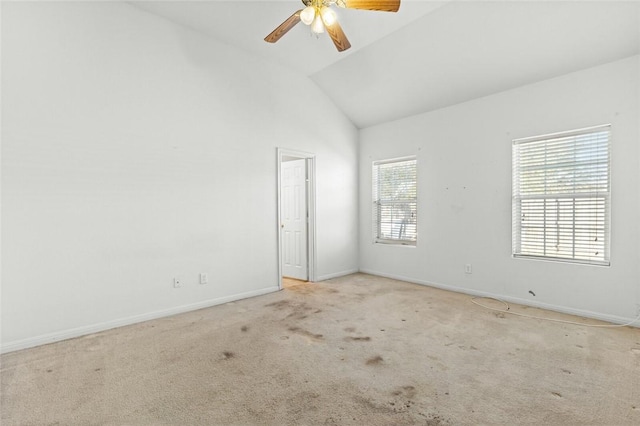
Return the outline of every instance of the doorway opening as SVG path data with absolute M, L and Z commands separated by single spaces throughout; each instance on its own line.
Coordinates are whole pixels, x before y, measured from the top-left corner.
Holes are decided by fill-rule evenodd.
M 279 148 L 277 148 L 277 169 L 278 245 L 278 286 L 283 289 L 283 277 L 288 285 L 315 280 L 315 154 Z

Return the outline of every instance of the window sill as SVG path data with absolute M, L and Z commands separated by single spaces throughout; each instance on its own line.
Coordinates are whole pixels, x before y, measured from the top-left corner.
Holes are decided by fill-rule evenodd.
M 526 255 L 514 254 L 512 256 L 513 259 L 530 260 L 548 262 L 566 264 L 570 264 L 590 266 L 603 267 L 610 267 L 612 262 L 600 261 L 590 261 L 569 259 L 548 257 Z
M 392 241 L 388 241 L 383 240 L 379 241 L 374 241 L 373 244 L 375 245 L 390 246 L 401 247 L 416 248 L 417 244 L 416 242 L 408 242 Z

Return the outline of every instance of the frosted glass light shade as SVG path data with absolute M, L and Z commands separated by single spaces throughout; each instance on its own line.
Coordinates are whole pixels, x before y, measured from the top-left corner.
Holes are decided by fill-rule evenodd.
M 328 7 L 323 7 L 320 12 L 325 25 L 327 26 L 331 26 L 332 25 L 336 22 L 337 18 L 336 14 L 333 10 Z
M 324 32 L 324 25 L 320 16 L 321 15 L 316 15 L 316 16 L 311 25 L 311 29 L 313 33 L 318 34 L 320 34 Z
M 300 13 L 300 18 L 302 22 L 306 25 L 310 25 L 313 21 L 316 13 L 315 8 L 312 6 L 307 6 L 307 7 L 303 9 Z

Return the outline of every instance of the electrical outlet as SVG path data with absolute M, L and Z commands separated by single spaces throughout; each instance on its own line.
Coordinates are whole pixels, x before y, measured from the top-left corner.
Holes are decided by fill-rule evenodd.
M 208 282 L 208 278 L 207 273 L 200 273 L 200 284 L 207 284 Z
M 173 284 L 174 288 L 178 288 L 182 287 L 182 284 L 180 279 L 178 278 L 174 278 L 174 280 Z
M 464 270 L 466 274 L 472 274 L 472 265 L 470 264 L 465 264 Z

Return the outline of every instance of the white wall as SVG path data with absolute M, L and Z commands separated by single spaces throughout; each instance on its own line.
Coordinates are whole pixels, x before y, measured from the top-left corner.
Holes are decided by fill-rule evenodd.
M 452 289 L 473 294 L 490 294 L 514 301 L 621 322 L 636 317 L 636 305 L 640 303 L 640 203 L 639 60 L 637 56 L 435 111 L 361 130 L 360 161 L 360 268 L 364 271 Z M 612 208 L 611 267 L 601 267 L 511 258 L 511 139 L 588 127 L 607 123 L 612 123 Z M 371 161 L 414 154 L 418 155 L 418 246 L 413 248 L 371 244 Z M 466 276 L 463 266 L 472 263 L 473 273 Z
M 357 270 L 357 130 L 309 80 L 123 3 L 2 3 L 2 346 L 7 351 L 277 289 L 276 146 L 317 154 L 317 276 L 322 277 Z M 310 98 L 324 116 L 321 124 L 309 112 Z M 198 273 L 208 272 L 210 284 L 198 285 Z M 183 288 L 173 289 L 174 276 L 182 277 Z

